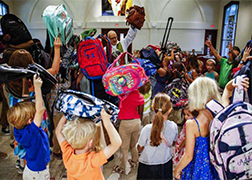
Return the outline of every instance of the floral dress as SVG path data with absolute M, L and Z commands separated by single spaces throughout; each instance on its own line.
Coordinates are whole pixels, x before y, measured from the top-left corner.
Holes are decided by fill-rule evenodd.
M 210 140 L 209 142 L 209 137 L 202 137 L 200 132 L 200 128 L 197 120 L 194 118 L 198 126 L 198 128 L 200 136 L 196 138 L 195 143 L 193 159 L 182 171 L 182 175 L 181 179 L 184 180 L 210 180 L 217 179 L 219 178 L 214 178 L 213 166 L 210 163 L 209 150 L 209 146 Z
M 178 149 L 179 146 L 184 139 L 185 139 L 186 135 L 186 123 L 184 123 L 183 128 L 180 133 L 177 140 L 175 148 L 175 151 L 173 159 L 173 163 L 174 167 L 176 167 L 183 155 L 185 151 L 185 147 L 182 147 L 180 151 Z

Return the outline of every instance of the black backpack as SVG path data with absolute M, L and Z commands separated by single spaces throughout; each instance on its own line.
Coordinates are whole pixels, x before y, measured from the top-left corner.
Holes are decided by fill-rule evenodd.
M 160 66 L 161 68 L 161 62 L 159 58 L 154 49 L 148 46 L 149 47 L 144 48 L 140 50 L 140 55 L 142 59 L 149 59 L 152 63 L 154 65 L 157 67 L 157 70 Z
M 39 64 L 46 69 L 49 69 L 51 66 L 51 58 L 50 54 L 46 53 L 42 48 L 41 50 L 41 47 L 35 43 L 33 43 L 27 50 L 32 56 L 33 59 L 35 63 Z
M 1 19 L 1 24 L 3 35 L 9 34 L 11 37 L 10 41 L 6 43 L 9 43 L 7 44 L 18 45 L 24 43 L 28 41 L 32 40 L 32 36 L 23 22 L 23 21 L 16 16 L 12 14 L 5 14 Z
M 21 89 L 18 87 L 14 85 L 20 85 L 21 87 L 22 83 L 22 78 L 27 78 L 33 80 L 33 75 L 37 73 L 41 78 L 43 81 L 42 90 L 42 94 L 45 95 L 51 92 L 51 90 L 57 82 L 55 78 L 45 69 L 41 66 L 39 64 L 33 63 L 28 66 L 27 69 L 19 67 L 12 67 L 8 66 L 0 65 L 0 75 L 1 73 L 0 79 L 0 83 L 7 83 L 7 88 L 12 95 L 17 98 L 22 98 L 14 89 Z
M 189 85 L 188 80 L 187 82 L 185 78 L 176 78 L 169 84 L 164 88 L 163 92 L 169 95 L 171 100 L 172 104 L 174 110 L 178 110 L 182 108 L 184 108 L 185 104 L 188 100 L 187 90 L 188 90 Z

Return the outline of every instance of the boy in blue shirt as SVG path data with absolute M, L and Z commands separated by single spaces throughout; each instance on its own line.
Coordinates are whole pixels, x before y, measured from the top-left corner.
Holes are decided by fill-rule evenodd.
M 24 170 L 23 175 L 23 180 L 31 180 L 35 179 L 42 180 L 50 180 L 50 176 L 48 162 L 49 164 L 50 159 L 49 142 L 48 137 L 44 130 L 40 127 L 42 119 L 45 109 L 43 102 L 41 88 L 43 82 L 42 82 L 41 78 L 34 75 L 33 79 L 35 91 L 35 108 L 34 103 L 30 102 L 21 102 L 16 104 L 9 109 L 7 113 L 7 117 L 10 124 L 14 126 L 14 135 L 18 143 L 22 145 L 26 151 L 26 158 L 27 164 Z

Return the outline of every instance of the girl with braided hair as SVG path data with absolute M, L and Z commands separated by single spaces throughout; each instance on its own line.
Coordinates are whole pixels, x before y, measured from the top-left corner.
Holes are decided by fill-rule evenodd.
M 168 116 L 172 110 L 172 104 L 168 95 L 164 93 L 159 93 L 153 98 L 152 109 L 156 113 L 152 124 L 149 124 L 144 127 L 141 132 L 138 140 L 137 147 L 138 150 L 141 154 L 139 160 L 139 165 L 138 170 L 137 179 L 173 179 L 172 162 L 172 153 L 171 148 L 175 143 L 177 139 L 178 135 L 177 125 L 173 122 L 168 120 Z

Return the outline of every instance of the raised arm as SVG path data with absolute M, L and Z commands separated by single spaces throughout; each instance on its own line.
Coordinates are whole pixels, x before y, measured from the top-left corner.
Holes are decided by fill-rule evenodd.
M 49 70 L 48 68 L 48 72 L 50 72 L 53 76 L 59 72 L 60 62 L 60 53 L 61 41 L 59 37 L 57 38 L 55 38 L 54 43 L 54 57 L 52 66 Z
M 27 49 L 28 48 L 34 43 L 33 40 L 29 40 L 31 41 L 28 41 L 24 43 L 17 45 L 9 44 L 10 47 L 16 49 Z
M 233 79 L 229 81 L 225 87 L 222 97 L 222 105 L 225 107 L 229 105 L 230 103 L 230 98 L 232 95 L 234 88 L 237 87 L 237 83 L 236 85 L 234 82 L 235 79 Z M 249 87 L 249 78 L 243 78 L 242 81 L 242 83 L 241 83 L 244 88 L 244 89 L 246 92 Z
M 209 39 L 208 37 L 206 41 L 205 40 L 205 45 L 207 45 L 210 49 L 215 57 L 218 63 L 219 62 L 221 61 L 221 57 L 213 46 L 210 40 Z
M 42 95 L 41 87 L 43 82 L 42 79 L 35 74 L 33 78 L 34 85 L 35 91 L 35 108 L 36 112 L 34 118 L 34 122 L 36 125 L 36 126 L 40 127 L 43 116 L 45 109 L 43 100 Z
M 58 124 L 55 131 L 56 136 L 59 143 L 60 145 L 65 139 L 65 138 L 62 132 L 63 127 L 67 120 L 65 116 L 66 115 L 63 115 Z
M 125 38 L 124 38 L 120 41 L 124 49 L 125 50 L 127 51 L 128 46 L 132 43 L 135 38 L 137 33 L 137 29 L 135 28 L 133 29 L 130 25 L 130 27 L 127 34 Z
M 111 144 L 110 144 L 104 149 L 104 153 L 108 160 L 108 158 L 109 158 L 118 150 L 122 143 L 121 139 L 117 131 L 112 124 L 110 120 L 110 115 L 107 114 L 104 109 L 101 111 L 101 115 L 104 126 L 107 131 Z

